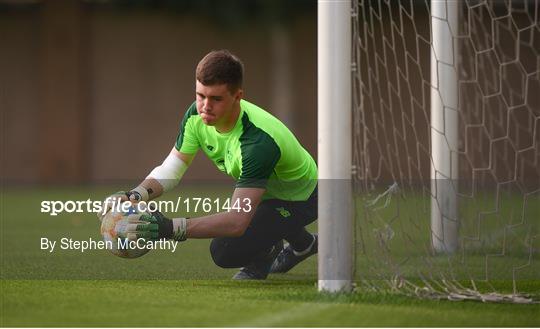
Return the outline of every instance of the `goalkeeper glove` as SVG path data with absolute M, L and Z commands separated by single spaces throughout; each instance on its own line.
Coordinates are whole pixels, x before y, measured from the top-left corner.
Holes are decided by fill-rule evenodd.
M 114 206 L 114 205 L 118 204 L 119 199 L 121 204 L 122 203 L 129 200 L 129 197 L 128 192 L 123 191 L 119 191 L 109 196 L 103 201 L 101 210 L 97 214 L 98 219 L 102 222 L 104 217 Z
M 103 202 L 102 208 L 100 212 L 98 212 L 97 216 L 100 221 L 102 221 L 104 216 L 112 209 L 114 205 L 118 204 L 118 199 L 122 203 L 128 201 L 135 202 L 144 201 L 148 201 L 148 191 L 140 186 L 128 192 L 124 191 L 119 191 L 107 197 Z
M 182 218 L 168 219 L 163 214 L 158 211 L 151 214 L 145 213 L 140 215 L 139 220 L 147 223 L 136 225 L 135 231 L 137 238 L 143 238 L 151 240 L 156 240 L 164 238 L 167 239 L 172 239 L 178 241 L 184 241 L 187 237 L 187 218 Z

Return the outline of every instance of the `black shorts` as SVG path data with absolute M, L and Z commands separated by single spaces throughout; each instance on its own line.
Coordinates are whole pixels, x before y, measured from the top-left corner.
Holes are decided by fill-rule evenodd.
M 262 201 L 257 208 L 251 222 L 243 235 L 235 238 L 228 237 L 214 238 L 211 243 L 210 250 L 213 260 L 218 266 L 226 268 L 233 268 L 245 266 L 254 260 L 260 253 L 270 249 L 277 242 L 283 239 L 287 240 L 295 237 L 303 232 L 305 226 L 313 222 L 317 219 L 317 210 L 318 206 L 317 191 L 317 187 L 307 201 L 288 201 L 277 199 L 271 199 Z

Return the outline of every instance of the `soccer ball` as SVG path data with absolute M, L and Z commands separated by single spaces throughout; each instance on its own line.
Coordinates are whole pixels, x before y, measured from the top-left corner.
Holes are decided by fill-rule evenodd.
M 134 206 L 130 206 L 127 212 L 122 212 L 112 209 L 104 216 L 101 225 L 101 234 L 107 246 L 107 249 L 114 255 L 124 258 L 137 258 L 142 256 L 149 252 L 150 249 L 147 249 L 143 239 L 130 238 L 128 232 L 130 224 L 146 224 L 147 222 L 131 219 L 135 216 L 129 216 L 142 213 Z

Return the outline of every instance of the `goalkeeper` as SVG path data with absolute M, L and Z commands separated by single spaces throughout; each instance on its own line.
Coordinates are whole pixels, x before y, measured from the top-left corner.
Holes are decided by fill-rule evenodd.
M 305 226 L 317 219 L 317 168 L 314 160 L 285 125 L 266 111 L 242 98 L 243 65 L 237 57 L 225 50 L 209 52 L 199 63 L 196 69 L 196 100 L 187 110 L 181 123 L 174 147 L 161 165 L 155 168 L 139 186 L 121 196 L 124 200 L 139 201 L 153 200 L 177 185 L 198 151 L 203 151 L 219 170 L 233 177 L 237 181 L 230 205 L 240 205 L 237 209 L 196 218 L 178 218 L 168 219 L 158 212 L 152 215 L 153 224 L 139 224 L 134 232 L 139 237 L 168 238 L 180 241 L 190 238 L 213 238 L 210 247 L 211 256 L 217 265 L 224 268 L 242 268 L 232 279 L 265 279 L 270 272 L 286 272 L 301 261 L 317 252 L 317 236 L 306 231 Z M 284 249 L 283 240 L 289 243 Z

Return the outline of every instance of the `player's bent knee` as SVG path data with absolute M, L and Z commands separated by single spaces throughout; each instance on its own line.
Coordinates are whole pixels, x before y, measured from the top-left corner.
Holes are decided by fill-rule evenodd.
M 224 238 L 216 238 L 212 240 L 210 246 L 210 250 L 211 256 L 213 260 L 216 265 L 222 268 L 234 268 L 242 266 L 242 265 L 232 252 L 227 248 L 227 244 Z

